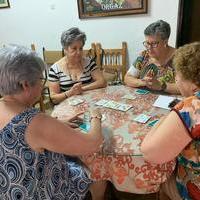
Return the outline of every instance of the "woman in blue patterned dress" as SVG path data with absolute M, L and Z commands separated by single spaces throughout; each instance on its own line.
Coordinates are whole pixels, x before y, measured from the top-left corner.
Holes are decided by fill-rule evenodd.
M 84 199 L 85 196 L 91 183 L 86 170 L 78 161 L 69 156 L 82 155 L 98 151 L 102 142 L 101 125 L 101 115 L 98 110 L 91 111 L 91 128 L 88 134 L 82 134 L 76 130 L 70 127 L 72 120 L 67 123 L 63 123 L 51 117 L 39 112 L 31 106 L 39 99 L 44 84 L 43 71 L 45 69 L 43 61 L 34 53 L 24 47 L 13 45 L 0 49 L 0 93 L 3 97 L 0 101 L 0 109 L 1 113 L 0 118 L 0 199 L 5 200 L 30 200 L 51 199 L 66 200 Z

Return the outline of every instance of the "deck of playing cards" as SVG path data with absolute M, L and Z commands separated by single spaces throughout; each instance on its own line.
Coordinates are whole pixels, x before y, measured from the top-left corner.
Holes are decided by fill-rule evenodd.
M 108 100 L 102 99 L 98 101 L 94 104 L 98 106 L 102 106 L 104 107 L 118 110 L 123 111 L 125 112 L 131 108 L 132 108 L 132 105 L 121 103 L 111 100 Z
M 131 108 L 132 108 L 132 105 L 121 103 L 113 101 L 109 101 L 103 105 L 105 107 L 118 110 L 123 111 L 125 112 Z
M 150 91 L 142 89 L 138 89 L 134 92 L 137 94 L 144 95 L 149 93 Z

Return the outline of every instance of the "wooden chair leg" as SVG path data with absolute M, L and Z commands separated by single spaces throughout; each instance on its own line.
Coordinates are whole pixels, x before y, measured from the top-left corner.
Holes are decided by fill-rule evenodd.
M 44 98 L 45 97 L 41 96 L 39 101 L 40 109 L 41 112 L 45 112 Z

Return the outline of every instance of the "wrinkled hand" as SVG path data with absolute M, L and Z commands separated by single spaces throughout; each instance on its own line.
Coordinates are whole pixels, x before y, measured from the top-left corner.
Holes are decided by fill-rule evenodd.
M 155 78 L 147 77 L 145 77 L 144 80 L 146 83 L 146 87 L 150 89 L 159 91 L 162 90 L 162 86 L 159 80 Z
M 77 83 L 75 84 L 74 84 L 70 90 L 71 95 L 73 96 L 74 95 L 78 95 L 82 93 L 82 83 Z
M 99 109 L 97 107 L 96 109 L 90 110 L 90 114 L 91 118 L 93 116 L 98 116 L 102 117 L 102 115 Z
M 83 123 L 83 119 L 79 117 L 79 116 L 83 114 L 83 112 L 79 112 L 81 113 L 75 114 L 75 115 L 71 117 L 67 117 L 59 119 L 59 120 L 68 125 L 72 128 L 78 128 L 81 123 Z

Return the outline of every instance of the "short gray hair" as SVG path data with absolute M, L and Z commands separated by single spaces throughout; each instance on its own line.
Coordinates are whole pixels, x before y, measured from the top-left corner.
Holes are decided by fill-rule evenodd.
M 171 31 L 170 25 L 166 22 L 162 20 L 159 20 L 153 23 L 148 26 L 147 27 L 144 31 L 144 35 L 147 36 L 153 36 L 158 35 L 160 36 L 162 40 L 168 39 L 170 35 Z
M 6 95 L 10 95 L 20 93 L 23 89 L 20 82 L 23 81 L 27 81 L 31 86 L 35 85 L 38 80 L 42 75 L 43 71 L 46 68 L 44 63 L 42 60 L 36 53 L 25 47 L 17 45 L 9 45 L 0 49 L 0 93 L 2 96 Z
M 84 46 L 86 40 L 86 36 L 84 32 L 80 31 L 77 27 L 72 27 L 74 28 L 70 28 L 69 30 L 63 32 L 61 36 L 61 44 L 63 49 L 69 46 L 70 45 L 75 41 L 81 40 Z

